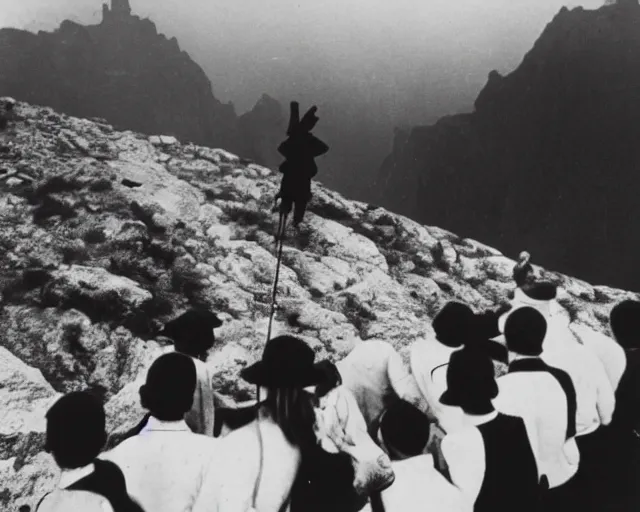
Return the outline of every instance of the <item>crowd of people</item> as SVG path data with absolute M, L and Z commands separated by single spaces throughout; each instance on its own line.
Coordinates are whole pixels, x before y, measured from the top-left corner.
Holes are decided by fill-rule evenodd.
M 517 287 L 508 307 L 495 311 L 475 312 L 465 304 L 450 301 L 433 319 L 433 338 L 416 340 L 410 348 L 410 367 L 390 344 L 380 340 L 360 343 L 341 362 L 316 361 L 314 351 L 303 341 L 287 334 L 268 340 L 260 361 L 242 370 L 238 376 L 257 388 L 256 404 L 239 408 L 218 394 L 206 358 L 215 341 L 214 330 L 222 323 L 214 313 L 192 310 L 166 325 L 161 334 L 171 339 L 176 349 L 154 360 L 139 391 L 141 405 L 149 412 L 118 443 L 108 443 L 104 407 L 90 392 L 74 392 L 61 397 L 47 413 L 46 447 L 62 471 L 58 487 L 38 501 L 37 512 L 140 512 L 344 511 L 399 512 L 430 510 L 435 512 L 558 511 L 624 511 L 640 505 L 636 482 L 640 467 L 640 355 L 640 302 L 627 300 L 615 305 L 609 315 L 613 338 L 586 327 L 576 329 L 568 312 L 559 305 L 556 285 L 534 279 L 528 271 L 516 275 Z

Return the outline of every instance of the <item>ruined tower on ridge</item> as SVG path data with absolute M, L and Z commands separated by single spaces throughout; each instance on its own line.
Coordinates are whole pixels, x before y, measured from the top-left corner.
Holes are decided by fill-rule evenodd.
M 111 0 L 111 9 L 105 2 L 103 5 L 103 21 L 111 19 L 118 19 L 120 20 L 125 19 L 131 16 L 131 9 L 130 5 L 129 0 Z

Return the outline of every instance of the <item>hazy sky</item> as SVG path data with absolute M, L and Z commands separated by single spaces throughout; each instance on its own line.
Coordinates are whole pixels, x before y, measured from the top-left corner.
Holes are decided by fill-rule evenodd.
M 181 46 L 209 74 L 215 96 L 222 101 L 233 101 L 239 114 L 247 110 L 266 92 L 286 106 L 291 99 L 300 101 L 302 109 L 317 103 L 321 121 L 315 132 L 333 148 L 322 160 L 322 181 L 362 201 L 363 179 L 368 181 L 392 147 L 393 127 L 433 123 L 440 116 L 471 110 L 473 102 L 493 69 L 507 74 L 516 67 L 561 6 L 598 8 L 605 0 L 143 0 L 130 0 L 134 13 L 154 20 L 160 32 L 177 38 Z M 102 0 L 0 0 L 0 26 L 52 30 L 66 18 L 82 23 L 100 22 Z
M 603 4 L 602 0 L 232 0 L 130 0 L 134 13 L 154 19 L 161 33 L 177 37 L 181 45 L 205 70 L 211 78 L 216 96 L 223 100 L 233 100 L 240 111 L 250 107 L 264 91 L 276 96 L 309 91 L 343 89 L 361 90 L 371 103 L 380 102 L 389 117 L 411 122 L 420 115 L 415 112 L 415 101 L 422 98 L 429 113 L 437 115 L 467 107 L 484 84 L 491 68 L 507 73 L 517 65 L 545 26 L 563 5 L 593 8 Z M 97 22 L 100 18 L 102 0 L 0 0 L 0 25 L 33 29 L 51 29 L 67 18 L 82 22 Z

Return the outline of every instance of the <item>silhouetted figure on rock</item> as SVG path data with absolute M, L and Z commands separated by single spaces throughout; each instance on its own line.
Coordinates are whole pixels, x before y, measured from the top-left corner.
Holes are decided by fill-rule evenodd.
M 314 158 L 324 154 L 330 149 L 327 145 L 310 133 L 319 120 L 316 115 L 317 107 L 310 108 L 303 117 L 299 119 L 299 104 L 291 101 L 290 108 L 290 120 L 287 132 L 288 138 L 278 148 L 279 153 L 285 157 L 285 161 L 280 165 L 279 169 L 283 174 L 280 190 L 276 197 L 280 199 L 279 211 L 283 215 L 287 215 L 294 209 L 293 223 L 297 226 L 303 219 L 306 208 L 311 196 L 311 179 L 316 175 L 318 170 Z

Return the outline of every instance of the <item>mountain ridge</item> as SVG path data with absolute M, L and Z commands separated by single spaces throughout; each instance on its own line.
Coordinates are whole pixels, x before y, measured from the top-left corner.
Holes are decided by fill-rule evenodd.
M 640 112 L 640 75 L 633 63 L 640 54 L 640 38 L 635 28 L 640 21 L 640 5 L 634 0 L 590 10 L 561 8 L 516 69 L 504 77 L 493 70 L 476 100 L 474 112 L 444 117 L 433 125 L 414 127 L 382 165 L 377 177 L 377 202 L 420 221 L 437 224 L 470 237 L 479 238 L 515 257 L 521 247 L 528 247 L 538 255 L 538 262 L 581 277 L 589 281 L 636 289 L 640 286 L 632 254 L 640 248 L 640 237 L 626 227 L 626 219 L 637 219 L 637 207 L 631 191 L 640 185 L 633 170 L 640 164 L 640 153 L 636 148 L 640 130 L 634 120 Z
M 0 90 L 2 94 L 33 103 L 49 105 L 72 116 L 104 118 L 120 129 L 129 129 L 149 134 L 162 133 L 174 136 L 183 141 L 222 147 L 241 154 L 247 150 L 257 163 L 275 166 L 273 152 L 263 151 L 263 139 L 272 137 L 273 126 L 280 120 L 258 117 L 266 126 L 251 126 L 249 130 L 236 113 L 233 102 L 223 103 L 214 96 L 211 83 L 204 71 L 180 46 L 176 38 L 160 34 L 152 20 L 133 15 L 128 1 L 112 0 L 111 8 L 104 3 L 101 23 L 85 26 L 65 19 L 54 32 L 40 31 L 36 34 L 18 29 L 0 29 L 0 59 L 3 63 L 3 72 L 0 76 Z

